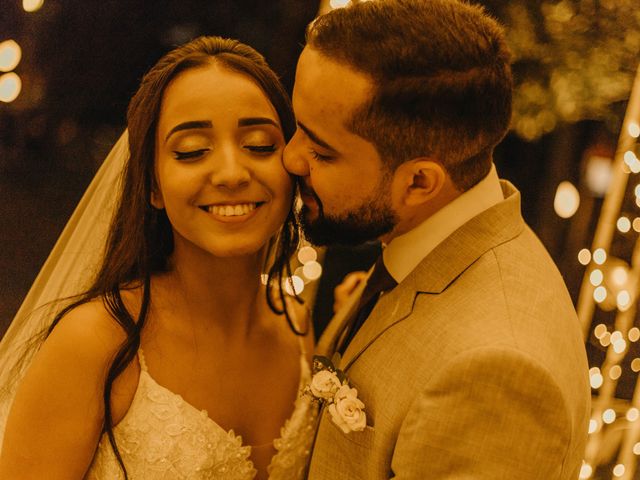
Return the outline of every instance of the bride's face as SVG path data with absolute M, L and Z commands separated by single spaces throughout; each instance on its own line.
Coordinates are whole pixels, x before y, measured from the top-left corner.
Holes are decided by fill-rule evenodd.
M 289 211 L 293 193 L 292 180 L 280 161 L 285 142 L 276 111 L 262 90 L 248 77 L 216 64 L 183 71 L 173 79 L 164 92 L 157 128 L 155 170 L 158 187 L 151 199 L 155 207 L 165 209 L 173 228 L 175 248 L 197 248 L 218 256 L 226 257 L 251 254 L 259 251 L 282 225 Z

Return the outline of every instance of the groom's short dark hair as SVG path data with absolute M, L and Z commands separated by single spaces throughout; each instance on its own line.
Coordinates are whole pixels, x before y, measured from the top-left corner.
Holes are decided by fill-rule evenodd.
M 348 7 L 334 10 L 316 19 L 307 30 L 307 46 L 332 59 L 371 77 L 375 86 L 371 100 L 357 109 L 347 127 L 355 133 L 373 143 L 382 157 L 394 168 L 402 162 L 418 157 L 429 156 L 441 161 L 458 187 L 465 190 L 474 185 L 489 172 L 493 150 L 507 132 L 511 114 L 512 78 L 509 62 L 510 56 L 501 26 L 487 14 L 482 7 L 455 0 L 378 0 L 354 4 Z

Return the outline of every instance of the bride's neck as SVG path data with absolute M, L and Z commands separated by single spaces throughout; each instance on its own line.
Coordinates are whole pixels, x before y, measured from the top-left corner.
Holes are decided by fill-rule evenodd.
M 256 321 L 259 313 L 264 307 L 264 291 L 260 279 L 263 262 L 262 252 L 251 255 L 224 258 L 188 253 L 174 254 L 171 260 L 171 268 L 160 280 L 164 285 L 159 291 L 177 308 L 185 309 L 191 321 L 206 328 L 211 326 L 211 322 L 215 322 L 216 328 L 221 328 L 230 333 L 247 333 Z

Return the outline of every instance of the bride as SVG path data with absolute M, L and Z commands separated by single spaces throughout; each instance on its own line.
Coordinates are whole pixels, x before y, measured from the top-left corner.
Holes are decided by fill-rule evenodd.
M 128 109 L 128 133 L 116 145 L 79 206 L 0 347 L 5 409 L 11 404 L 8 416 L 0 411 L 0 438 L 6 420 L 0 463 L 0 478 L 47 479 L 179 478 L 202 479 L 302 478 L 313 433 L 314 407 L 298 392 L 309 376 L 308 356 L 313 348 L 308 318 L 299 304 L 286 298 L 282 290 L 289 258 L 297 244 L 297 227 L 292 212 L 293 182 L 281 164 L 282 149 L 296 127 L 288 97 L 260 54 L 237 41 L 203 36 L 167 54 L 146 74 Z M 33 356 L 24 353 L 26 341 L 44 324 L 46 337 Z M 90 285 L 60 308 L 59 302 L 35 310 L 34 305 L 78 293 L 77 286 L 88 279 Z M 106 238 L 106 250 L 96 258 L 97 245 Z M 107 235 L 103 218 L 113 214 Z M 50 317 L 51 307 L 60 310 Z

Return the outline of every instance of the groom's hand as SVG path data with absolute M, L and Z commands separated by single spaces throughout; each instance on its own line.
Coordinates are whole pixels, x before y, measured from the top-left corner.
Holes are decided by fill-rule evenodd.
M 360 283 L 366 279 L 367 275 L 367 271 L 355 271 L 346 275 L 342 282 L 334 289 L 334 304 L 333 306 L 334 314 L 339 311 L 349 297 Z

